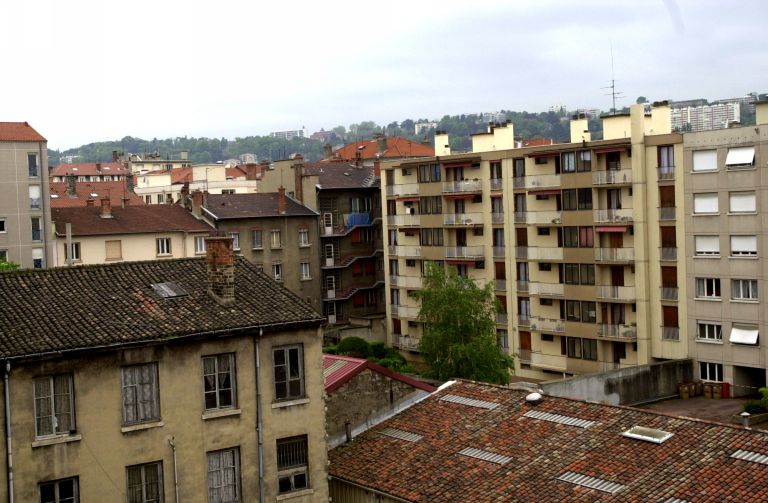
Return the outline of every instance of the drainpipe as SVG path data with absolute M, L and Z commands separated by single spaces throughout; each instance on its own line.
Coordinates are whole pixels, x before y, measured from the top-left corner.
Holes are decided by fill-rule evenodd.
M 13 471 L 12 448 L 11 411 L 10 406 L 9 377 L 11 366 L 9 361 L 6 361 L 6 367 L 4 377 L 4 396 L 5 410 L 7 453 L 7 470 L 8 492 L 8 503 L 14 503 L 14 484 Z
M 257 424 L 258 454 L 259 484 L 259 502 L 264 503 L 265 499 L 263 453 L 263 423 L 261 401 L 260 376 L 260 340 L 263 335 L 263 328 L 259 328 L 259 334 L 255 340 L 255 370 L 256 402 Z
M 171 447 L 172 447 L 173 455 L 174 482 L 175 503 L 179 503 L 178 477 L 177 466 L 177 455 L 175 441 L 175 437 L 172 436 L 168 441 Z

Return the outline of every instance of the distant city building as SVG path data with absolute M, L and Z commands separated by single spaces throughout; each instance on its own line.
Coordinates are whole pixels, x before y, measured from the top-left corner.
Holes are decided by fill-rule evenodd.
M 584 114 L 587 118 L 591 120 L 598 120 L 601 114 L 601 109 L 590 108 L 592 109 L 585 108 L 581 108 L 576 111 L 577 114 Z
M 331 139 L 334 134 L 332 131 L 326 131 L 321 128 L 321 130 L 313 133 L 310 137 L 310 139 L 318 140 L 324 143 L 329 143 Z
M 561 104 L 554 104 L 550 106 L 549 105 L 548 111 L 551 112 L 559 113 L 564 112 L 567 110 L 565 105 Z
M 752 92 L 742 97 L 730 98 L 722 99 L 713 101 L 712 104 L 727 104 L 746 105 L 748 113 L 755 113 L 755 104 L 758 98 L 757 93 Z
M 69 163 L 61 164 L 53 168 L 50 173 L 50 182 L 65 182 L 67 175 L 74 175 L 79 182 L 104 182 L 124 180 L 129 171 L 127 167 L 122 163 L 118 162 L 94 163 Z
M 252 153 L 244 153 L 239 156 L 240 163 L 243 164 L 247 164 L 256 163 L 258 162 L 258 158 L 256 154 Z
M 708 100 L 701 98 L 697 99 L 694 99 L 678 101 L 670 101 L 670 107 L 673 109 L 678 108 L 695 107 L 708 105 Z
M 489 113 L 482 113 L 482 121 L 486 123 L 494 122 L 495 123 L 501 123 L 507 121 L 507 116 L 506 112 L 493 112 Z
M 302 127 L 301 129 L 270 132 L 269 136 L 272 137 L 286 140 L 290 140 L 294 138 L 306 138 L 307 136 L 306 128 Z
M 717 104 L 698 106 L 694 107 L 674 108 L 671 111 L 672 129 L 675 131 L 686 131 L 693 132 L 727 128 L 730 123 L 740 121 L 740 105 L 737 103 L 723 103 Z
M 436 121 L 425 121 L 414 124 L 415 134 L 418 135 L 431 129 L 436 129 L 438 124 Z

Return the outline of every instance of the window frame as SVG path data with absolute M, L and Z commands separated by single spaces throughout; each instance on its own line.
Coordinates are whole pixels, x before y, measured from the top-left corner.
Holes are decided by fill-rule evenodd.
M 262 229 L 252 229 L 251 240 L 251 245 L 253 250 L 263 250 L 264 248 L 263 237 L 263 233 Z
M 197 255 L 201 255 L 206 253 L 206 247 L 205 240 L 206 236 L 194 236 L 194 253 Z
M 28 178 L 39 178 L 41 174 L 40 171 L 40 167 L 39 156 L 37 152 L 33 153 L 27 152 L 28 164 Z M 34 167 L 31 161 L 34 159 Z
M 701 172 L 717 172 L 719 168 L 717 158 L 717 149 L 703 149 L 701 150 L 692 151 L 691 163 L 692 161 L 692 172 L 696 173 Z M 710 164 L 714 157 L 714 165 Z M 699 159 L 697 168 L 697 158 Z
M 121 368 L 121 394 L 122 426 L 128 426 L 160 421 L 162 417 L 161 411 L 158 366 L 156 362 L 145 363 L 123 366 Z M 138 382 L 134 384 L 126 384 L 128 370 L 139 371 L 147 366 L 150 370 L 150 374 L 151 381 L 148 383 L 151 387 L 151 399 L 148 401 L 140 402 L 137 391 L 133 406 L 136 419 L 128 419 L 129 411 L 126 406 L 126 390 L 131 387 L 135 388 L 148 384 L 143 382 Z M 149 414 L 146 410 L 141 410 L 145 408 L 141 403 L 151 403 Z
M 309 235 L 309 230 L 307 229 L 298 229 L 298 237 L 299 247 L 305 248 L 310 246 Z
M 300 262 L 300 280 L 305 281 L 312 279 L 310 267 L 310 263 L 307 259 Z
M 235 353 L 219 353 L 221 354 L 206 355 L 201 358 L 203 386 L 203 401 L 204 411 L 229 410 L 237 408 L 237 390 L 236 367 L 236 358 Z M 222 405 L 222 393 L 227 391 L 230 393 L 230 401 L 229 405 Z M 222 374 L 229 374 L 229 388 L 222 386 Z M 212 362 L 214 367 L 213 374 L 206 373 L 206 361 Z M 221 365 L 224 361 L 228 361 L 229 369 L 225 372 L 221 372 Z M 212 390 L 207 388 L 209 382 L 208 378 L 209 374 L 213 376 Z M 215 402 L 213 406 L 209 406 L 208 400 L 208 396 L 213 396 Z
M 160 237 L 156 239 L 156 256 L 161 257 L 172 256 L 172 239 L 169 237 Z
M 281 229 L 271 229 L 270 232 L 270 249 L 278 249 L 282 248 Z
M 720 235 L 694 235 L 694 252 L 695 256 L 704 257 L 718 257 L 721 255 L 720 246 Z M 706 240 L 714 240 L 713 242 L 717 244 L 717 250 L 712 250 L 712 251 L 701 249 L 705 247 L 700 247 L 699 240 Z
M 693 194 L 693 215 L 715 215 L 719 214 L 719 194 L 716 192 L 702 192 Z
M 702 320 L 697 320 L 696 325 L 696 341 L 714 342 L 718 342 L 722 343 L 722 324 L 717 322 Z M 704 334 L 702 337 L 702 330 Z
M 695 299 L 706 299 L 711 300 L 716 299 L 718 300 L 722 298 L 721 279 L 716 277 L 695 277 Z
M 233 244 L 233 251 L 240 251 L 240 232 L 238 231 L 231 231 L 230 233 L 229 231 L 229 236 L 232 240 Z
M 274 347 L 272 351 L 273 384 L 274 402 L 282 402 L 306 398 L 304 361 L 302 344 L 293 344 Z M 296 357 L 298 368 L 297 376 L 291 376 L 293 371 L 290 352 L 296 350 Z M 299 387 L 298 393 L 290 390 L 293 382 L 297 382 Z M 281 367 L 285 367 L 283 379 L 279 379 L 278 370 Z M 277 353 L 283 353 L 283 363 L 278 364 Z M 284 385 L 284 391 L 279 391 L 280 385 Z
M 292 492 L 309 489 L 311 487 L 309 476 L 309 458 L 308 437 L 306 434 L 291 437 L 276 439 L 276 458 L 278 490 L 278 494 L 288 494 Z M 304 485 L 296 487 L 294 478 L 298 475 L 304 475 Z M 283 481 L 288 481 L 291 487 L 286 490 L 283 489 Z M 298 445 L 298 449 L 290 447 Z
M 756 191 L 733 191 L 729 193 L 729 214 L 752 214 L 757 213 L 757 202 Z M 751 208 L 744 210 L 738 209 L 734 209 L 734 198 L 744 198 L 748 196 L 751 200 Z
M 715 382 L 723 382 L 723 366 L 721 363 L 700 361 L 699 364 L 700 378 L 702 381 Z
M 749 257 L 758 257 L 758 249 L 757 235 L 731 235 L 729 240 L 730 242 L 730 257 L 734 258 Z M 745 248 L 743 249 L 734 249 L 734 238 L 738 239 L 751 238 L 750 241 L 754 239 L 754 250 L 749 247 L 750 249 Z
M 164 499 L 163 472 L 163 465 L 162 460 L 152 462 L 128 466 L 126 466 L 126 499 L 127 503 L 145 503 L 148 501 L 156 501 L 159 503 L 163 503 Z M 157 469 L 156 473 L 158 490 L 158 499 L 148 500 L 147 489 L 147 468 L 153 467 Z M 133 499 L 131 491 L 131 479 L 130 472 L 137 469 L 139 470 L 141 494 L 140 499 Z
M 81 244 L 78 240 L 78 242 L 71 242 L 72 260 L 74 262 L 81 262 L 82 258 L 81 257 Z M 64 245 L 64 259 L 67 260 L 69 256 L 67 243 L 65 241 Z
M 80 501 L 79 496 L 79 479 L 76 475 L 75 477 L 70 477 L 42 482 L 38 483 L 38 501 L 42 501 L 42 486 L 47 485 L 53 485 L 54 489 L 54 503 L 69 503 L 65 500 L 62 500 L 60 496 L 60 484 L 64 482 L 72 482 L 73 498 L 68 501 L 73 503 L 77 503 Z
M 755 302 L 759 301 L 758 279 L 740 278 L 731 278 L 731 300 L 743 302 Z
M 35 420 L 35 439 L 58 437 L 69 435 L 76 431 L 76 416 L 74 390 L 73 374 L 68 373 L 40 376 L 33 379 L 33 412 Z M 68 395 L 66 399 L 69 411 L 61 413 L 56 413 L 57 405 L 61 402 L 56 397 L 56 379 L 66 379 L 68 391 Z M 51 414 L 44 417 L 50 418 L 51 432 L 40 432 L 40 419 L 44 416 L 40 416 L 40 408 L 39 403 L 44 400 L 48 401 L 48 407 Z M 65 414 L 69 416 L 69 428 L 65 430 L 59 430 L 59 428 L 57 416 Z M 43 381 L 47 382 L 50 394 L 46 396 L 38 396 L 37 391 L 37 383 Z
M 239 447 L 234 447 L 206 452 L 207 468 L 207 474 L 208 502 L 216 501 L 222 503 L 239 503 L 241 500 L 241 477 Z M 234 472 L 233 475 L 234 484 L 232 486 L 234 490 L 234 499 L 224 500 L 223 495 L 225 487 L 223 481 L 226 480 L 225 470 L 230 470 Z M 226 466 L 223 465 L 223 455 L 231 452 L 233 464 Z M 218 478 L 222 484 L 212 488 L 212 473 L 219 473 Z M 218 467 L 212 470 L 211 465 L 212 457 L 218 457 Z M 213 495 L 214 499 L 210 499 Z
M 273 262 L 272 265 L 272 277 L 274 281 L 278 282 L 282 282 L 283 280 L 283 273 L 282 262 Z
M 122 240 L 105 240 L 105 260 L 110 261 L 123 260 L 122 251 Z M 109 251 L 109 243 L 116 243 L 119 248 L 119 256 L 110 256 Z

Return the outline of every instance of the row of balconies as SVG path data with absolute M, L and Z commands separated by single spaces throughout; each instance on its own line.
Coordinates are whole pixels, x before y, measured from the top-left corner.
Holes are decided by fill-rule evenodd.
M 514 222 L 535 225 L 558 225 L 562 223 L 562 211 L 514 211 Z M 599 224 L 608 223 L 631 223 L 633 220 L 633 208 L 623 208 L 621 209 L 601 209 L 593 210 L 593 218 L 594 222 Z
M 534 296 L 543 297 L 564 297 L 565 288 L 566 284 L 560 283 L 532 282 L 524 280 L 517 280 L 517 291 L 523 293 L 527 293 Z M 636 300 L 636 292 L 634 286 L 594 285 L 596 299 L 600 299 L 615 300 L 629 302 Z

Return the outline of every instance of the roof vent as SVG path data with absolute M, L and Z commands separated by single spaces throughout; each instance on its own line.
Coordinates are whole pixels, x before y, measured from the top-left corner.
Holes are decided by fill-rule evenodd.
M 587 428 L 596 423 L 593 421 L 568 416 L 539 411 L 529 410 L 523 415 L 526 417 L 562 424 L 583 428 Z
M 422 439 L 422 435 L 417 434 L 393 428 L 387 428 L 378 432 L 382 435 L 391 437 L 410 442 L 416 442 Z
M 474 448 L 466 448 L 459 452 L 460 455 L 462 455 L 502 465 L 509 463 L 512 459 L 511 457 L 502 455 L 495 453 Z
M 734 458 L 746 461 L 768 465 L 768 455 L 751 451 L 739 449 L 730 456 Z
M 617 483 L 598 478 L 576 473 L 575 472 L 567 471 L 556 479 L 558 480 L 612 494 L 615 494 L 625 488 L 625 486 Z
M 492 410 L 500 405 L 497 403 L 473 399 L 450 394 L 442 396 L 440 400 L 469 406 L 474 407 L 487 409 Z
M 635 426 L 621 434 L 626 437 L 657 444 L 661 444 L 673 436 L 673 433 L 655 429 L 639 426 Z
M 172 282 L 165 282 L 161 283 L 150 284 L 157 295 L 163 298 L 174 298 L 181 297 L 189 295 L 181 286 L 176 283 Z
M 543 397 L 541 393 L 535 392 L 528 394 L 525 398 L 526 402 L 533 405 L 537 404 L 541 402 Z

